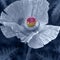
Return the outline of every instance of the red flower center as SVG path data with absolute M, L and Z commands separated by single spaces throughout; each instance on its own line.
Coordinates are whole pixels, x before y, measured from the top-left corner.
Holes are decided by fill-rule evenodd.
M 27 20 L 27 25 L 28 27 L 32 27 L 35 26 L 36 23 L 36 19 L 33 17 L 29 17 Z

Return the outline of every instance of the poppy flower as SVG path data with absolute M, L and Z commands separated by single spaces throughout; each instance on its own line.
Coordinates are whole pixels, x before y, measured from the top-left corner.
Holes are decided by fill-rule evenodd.
M 60 30 L 60 26 L 47 25 L 48 21 L 48 16 L 49 4 L 47 0 L 20 0 L 22 1 L 18 1 L 14 2 L 4 9 L 4 11 L 7 13 L 2 12 L 0 18 L 0 23 L 4 25 L 0 27 L 2 32 L 6 38 L 10 38 L 15 36 L 21 40 L 21 42 L 26 43 L 27 43 L 29 47 L 36 49 L 38 48 L 45 47 L 43 46 L 47 44 L 56 38 Z

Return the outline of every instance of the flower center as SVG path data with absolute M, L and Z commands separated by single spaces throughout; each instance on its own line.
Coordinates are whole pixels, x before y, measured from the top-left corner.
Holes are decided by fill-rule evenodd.
M 26 20 L 28 21 L 26 22 L 28 27 L 34 27 L 36 24 L 36 19 L 34 17 L 30 17 Z

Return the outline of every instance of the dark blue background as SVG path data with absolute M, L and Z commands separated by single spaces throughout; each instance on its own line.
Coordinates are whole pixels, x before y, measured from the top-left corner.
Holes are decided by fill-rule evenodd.
M 5 37 L 2 33 L 0 29 L 0 58 L 1 58 L 1 54 L 3 57 L 4 58 L 0 60 L 60 60 L 60 33 L 57 38 L 45 46 L 45 47 L 38 49 L 34 50 L 36 49 L 31 49 L 26 45 L 28 44 L 21 43 L 19 38 L 18 40 L 16 37 L 14 37 L 9 39 L 5 38 Z M 60 10 L 59 12 L 60 8 L 60 5 L 59 7 L 60 3 L 60 0 L 48 0 L 48 1 L 50 4 L 49 8 L 50 6 L 50 8 L 48 12 L 49 16 L 49 23 L 47 24 L 54 25 L 60 26 Z M 2 0 L 5 1 L 6 5 L 5 7 L 3 3 L 2 1 L 1 3 L 1 0 L 0 1 L 0 14 L 2 12 L 4 8 L 6 7 L 11 3 L 17 0 Z M 1 23 L 0 25 L 1 27 Z

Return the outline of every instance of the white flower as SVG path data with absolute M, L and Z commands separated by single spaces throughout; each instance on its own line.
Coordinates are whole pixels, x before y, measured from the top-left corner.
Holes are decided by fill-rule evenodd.
M 3 12 L 1 13 L 0 22 L 1 24 L 2 22 L 3 26 L 1 26 L 1 30 L 6 37 L 9 38 L 16 36 L 17 38 L 21 39 L 21 42 L 27 43 L 29 47 L 36 49 L 39 48 L 43 47 L 45 45 L 56 38 L 59 32 L 60 28 L 59 26 L 46 25 L 48 22 L 48 17 L 49 3 L 45 0 L 20 0 L 22 1 L 17 1 L 13 3 L 6 8 L 5 9 L 4 11 L 8 14 L 6 14 Z M 28 20 L 28 26 L 27 23 L 27 19 L 30 18 L 32 17 L 32 21 L 34 17 L 36 19 L 34 20 L 35 24 L 33 22 L 32 26 L 29 22 Z M 36 20 L 36 23 L 35 21 Z

